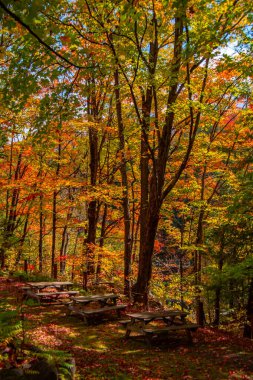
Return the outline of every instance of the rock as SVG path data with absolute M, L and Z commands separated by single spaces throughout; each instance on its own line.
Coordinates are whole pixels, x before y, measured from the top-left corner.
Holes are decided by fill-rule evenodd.
M 62 379 L 67 380 L 71 380 L 74 378 L 75 368 L 75 364 L 74 357 L 63 361 L 63 363 L 57 363 L 57 368 L 54 363 L 49 363 L 46 358 L 34 358 L 30 363 L 26 363 L 23 367 L 17 368 L 4 369 L 0 369 L 0 380 L 60 380 Z M 41 353 L 41 350 L 36 347 L 32 346 L 30 348 L 32 352 Z
M 15 368 L 11 369 L 1 369 L 0 372 L 0 380 L 15 380 L 24 379 L 23 375 L 23 371 L 22 369 L 18 369 Z

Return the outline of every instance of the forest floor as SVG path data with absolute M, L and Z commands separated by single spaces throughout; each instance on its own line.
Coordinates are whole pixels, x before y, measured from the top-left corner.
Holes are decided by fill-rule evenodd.
M 192 346 L 188 344 L 184 333 L 176 335 L 161 344 L 154 344 L 151 348 L 147 346 L 144 340 L 138 339 L 124 339 L 124 331 L 115 318 L 95 325 L 85 326 L 83 322 L 74 316 L 65 317 L 65 306 L 51 306 L 24 306 L 25 317 L 24 322 L 25 340 L 46 349 L 51 349 L 67 351 L 76 359 L 76 380 L 162 380 L 199 380 L 205 380 L 242 379 L 253 380 L 253 342 L 246 338 L 242 338 L 230 333 L 207 327 L 200 329 L 194 333 L 194 342 Z M 17 283 L 9 283 L 0 278 L 0 303 L 4 304 L 7 310 L 17 307 L 16 294 Z

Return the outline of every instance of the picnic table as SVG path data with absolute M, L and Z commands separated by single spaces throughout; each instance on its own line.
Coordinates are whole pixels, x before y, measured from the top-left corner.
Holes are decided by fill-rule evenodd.
M 54 281 L 52 282 L 27 282 L 26 284 L 27 286 L 23 288 L 24 294 L 25 299 L 31 298 L 35 300 L 39 303 L 43 302 L 44 303 L 56 303 L 57 300 L 61 304 L 65 298 L 69 298 L 78 294 L 78 291 L 72 291 L 68 289 L 74 284 L 71 282 L 60 282 Z
M 125 337 L 129 339 L 131 332 L 137 332 L 144 336 L 149 345 L 154 337 L 160 335 L 168 335 L 170 331 L 185 330 L 187 336 L 190 343 L 192 342 L 192 337 L 191 332 L 198 328 L 197 324 L 190 323 L 186 321 L 187 312 L 176 310 L 168 310 L 166 311 L 150 312 L 146 311 L 144 312 L 130 313 L 125 315 L 131 319 L 125 320 L 120 322 L 126 329 Z M 148 325 L 154 321 L 159 321 L 159 324 L 153 325 Z
M 67 289 L 68 291 L 70 286 L 74 286 L 72 282 L 65 281 L 67 282 L 59 281 L 54 281 L 52 282 L 27 282 L 26 285 L 28 286 L 34 291 L 38 292 L 39 294 L 40 290 L 42 290 L 46 288 L 53 288 L 61 290 Z
M 81 316 L 86 324 L 89 324 L 91 318 L 96 316 L 103 315 L 108 312 L 112 311 L 116 311 L 119 318 L 120 316 L 120 312 L 125 309 L 128 305 L 121 304 L 117 304 L 117 300 L 121 297 L 117 294 L 107 294 L 101 295 L 97 295 L 85 296 L 72 297 L 71 301 L 68 305 L 67 315 L 74 315 Z M 88 307 L 92 303 L 98 304 L 98 307 L 94 307 L 92 308 Z

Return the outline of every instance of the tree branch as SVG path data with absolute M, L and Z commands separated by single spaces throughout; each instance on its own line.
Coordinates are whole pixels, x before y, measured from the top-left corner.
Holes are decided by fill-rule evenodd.
M 0 0 L 0 7 L 12 18 L 22 26 L 42 45 L 48 50 L 58 57 L 59 58 L 67 63 L 72 66 L 79 69 L 86 68 L 85 66 L 81 66 L 76 64 L 72 62 L 67 58 L 62 55 L 55 50 L 38 36 L 30 27 L 31 26 L 27 25 L 24 21 L 22 21 L 20 17 L 15 14 L 3 4 L 4 3 Z

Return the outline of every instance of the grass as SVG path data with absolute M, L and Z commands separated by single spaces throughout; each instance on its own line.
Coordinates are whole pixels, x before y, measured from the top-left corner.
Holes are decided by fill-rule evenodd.
M 153 344 L 152 347 L 148 347 L 143 339 L 137 338 L 124 340 L 124 330 L 114 319 L 105 321 L 95 325 L 85 326 L 82 321 L 73 316 L 66 317 L 64 306 L 25 306 L 25 320 L 26 340 L 47 349 L 67 351 L 75 358 L 76 366 L 76 380 L 163 380 L 178 379 L 187 380 L 194 379 L 205 380 L 242 379 L 253 380 L 253 357 L 252 352 L 253 344 L 250 340 L 215 329 L 206 328 L 198 330 L 194 335 L 194 344 L 189 346 L 184 332 L 177 332 L 165 341 Z M 13 307 L 15 300 L 15 292 L 5 293 L 5 303 L 8 296 L 9 307 Z M 6 287 L 2 285 L 2 291 L 6 291 Z

